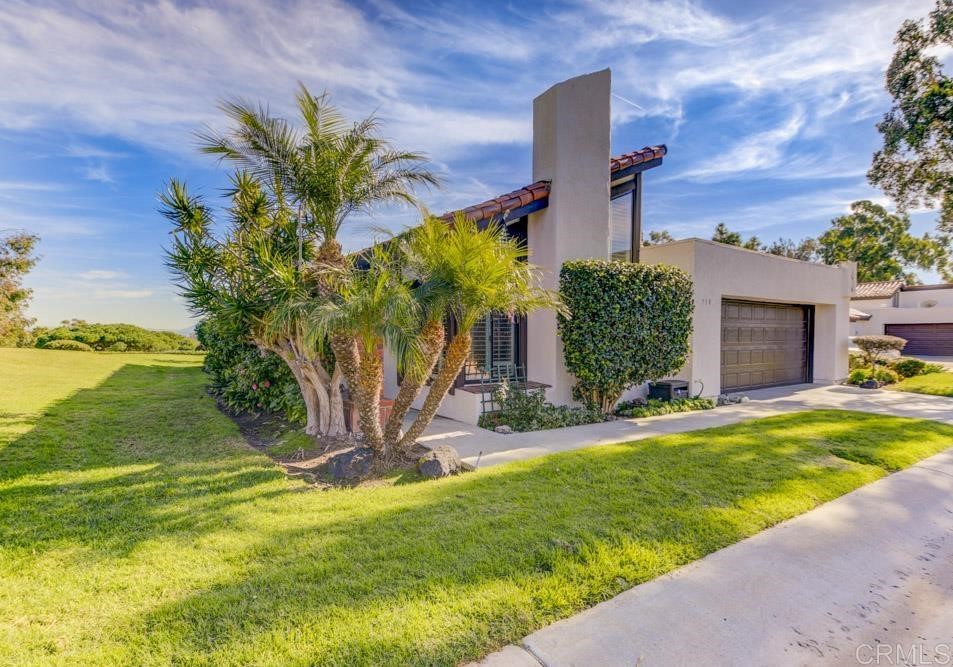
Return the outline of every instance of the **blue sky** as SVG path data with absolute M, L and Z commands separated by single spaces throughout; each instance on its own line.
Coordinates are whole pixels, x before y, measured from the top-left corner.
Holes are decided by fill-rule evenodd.
M 880 141 L 874 125 L 890 104 L 882 84 L 895 33 L 903 19 L 925 16 L 933 2 L 608 2 L 604 0 L 546 3 L 340 1 L 300 2 L 56 2 L 4 0 L 0 14 L 0 229 L 21 228 L 40 234 L 42 260 L 27 282 L 36 291 L 31 312 L 44 325 L 71 317 L 180 329 L 192 322 L 170 283 L 161 255 L 169 227 L 156 212 L 156 194 L 171 176 L 183 178 L 196 190 L 215 199 L 226 182 L 226 172 L 196 151 L 192 133 L 204 124 L 222 127 L 215 102 L 230 95 L 266 101 L 276 113 L 289 113 L 297 80 L 317 91 L 328 90 L 347 115 L 355 119 L 376 112 L 384 122 L 385 134 L 404 148 L 426 151 L 447 183 L 443 190 L 424 197 L 434 212 L 465 206 L 526 184 L 531 176 L 531 101 L 551 83 L 608 66 L 613 69 L 613 148 L 615 153 L 662 142 L 670 148 L 663 167 L 649 173 L 644 198 L 646 229 L 667 229 L 677 237 L 708 236 L 718 222 L 765 240 L 818 234 L 856 198 L 885 199 L 866 184 L 864 173 Z M 385 210 L 346 229 L 343 240 L 351 248 L 368 243 L 374 226 L 400 227 L 414 221 L 409 210 Z M 932 229 L 932 212 L 914 215 L 917 232 Z

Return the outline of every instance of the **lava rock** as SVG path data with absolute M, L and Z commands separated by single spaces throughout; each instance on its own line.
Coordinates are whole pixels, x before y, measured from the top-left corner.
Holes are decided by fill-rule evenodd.
M 495 433 L 501 434 L 508 435 L 513 433 L 513 429 L 507 425 L 499 425 L 494 428 Z
M 877 389 L 881 386 L 876 380 L 870 379 L 859 385 L 861 388 L 868 389 Z
M 374 451 L 367 447 L 357 447 L 335 456 L 330 463 L 330 473 L 335 479 L 351 481 L 360 479 L 367 476 L 372 470 L 374 463 Z
M 434 478 L 452 475 L 465 469 L 457 451 L 453 447 L 446 445 L 438 445 L 418 459 L 417 467 L 419 472 L 426 477 Z

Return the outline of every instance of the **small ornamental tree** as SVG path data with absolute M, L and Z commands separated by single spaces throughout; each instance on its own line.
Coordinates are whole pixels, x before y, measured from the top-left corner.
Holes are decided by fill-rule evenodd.
M 678 370 L 684 363 L 689 350 L 689 338 L 692 331 L 693 293 L 691 278 L 678 268 L 664 265 L 649 265 L 593 260 L 574 260 L 564 263 L 560 273 L 560 296 L 571 314 L 558 316 L 558 329 L 564 345 L 564 357 L 567 368 L 578 380 L 574 391 L 580 400 L 609 414 L 624 391 L 633 386 L 658 379 Z
M 883 354 L 889 351 L 901 351 L 905 346 L 907 342 L 905 339 L 899 337 L 887 335 L 867 335 L 865 336 L 858 336 L 853 339 L 855 344 L 863 353 L 866 363 L 868 363 L 873 371 L 877 362 Z

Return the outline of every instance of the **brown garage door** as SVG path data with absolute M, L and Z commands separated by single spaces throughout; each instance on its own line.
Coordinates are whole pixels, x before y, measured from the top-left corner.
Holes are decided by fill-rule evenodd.
M 902 337 L 908 341 L 902 353 L 909 355 L 953 355 L 953 323 L 938 323 L 934 324 L 885 324 L 885 334 Z
M 800 383 L 811 381 L 809 358 L 809 308 L 805 306 L 730 300 L 723 300 L 722 305 L 721 346 L 721 384 L 723 392 Z

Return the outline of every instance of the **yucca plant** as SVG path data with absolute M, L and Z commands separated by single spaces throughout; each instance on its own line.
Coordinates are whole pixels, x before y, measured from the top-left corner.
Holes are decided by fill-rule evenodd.
M 306 433 L 313 435 L 339 435 L 345 432 L 340 384 L 342 373 L 326 350 L 312 344 L 300 322 L 286 316 L 280 324 L 275 322 L 275 310 L 312 292 L 302 263 L 311 257 L 311 247 L 302 248 L 298 242 L 298 225 L 291 212 L 268 196 L 260 182 L 248 172 L 239 172 L 232 177 L 232 187 L 229 191 L 228 225 L 224 233 L 216 236 L 212 212 L 202 198 L 191 195 L 184 183 L 174 179 L 160 196 L 161 212 L 173 225 L 171 246 L 166 253 L 167 264 L 176 277 L 180 292 L 194 313 L 213 317 L 223 325 L 227 324 L 236 338 L 248 340 L 264 351 L 274 352 L 286 363 L 298 383 L 306 408 Z

